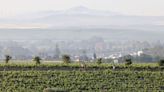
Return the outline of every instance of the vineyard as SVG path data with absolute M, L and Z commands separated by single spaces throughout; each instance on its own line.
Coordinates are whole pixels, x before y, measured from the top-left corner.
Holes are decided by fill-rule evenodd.
M 46 88 L 58 88 L 66 90 L 68 92 L 164 92 L 164 72 L 163 67 L 158 67 L 157 65 L 153 64 L 137 64 L 130 67 L 126 67 L 122 65 L 117 66 L 116 70 L 112 70 L 111 65 L 106 64 L 98 65 L 88 65 L 88 69 L 82 69 L 76 64 L 63 65 L 63 64 L 46 64 L 35 66 L 37 65 L 29 64 L 26 65 L 24 64 L 19 65 L 15 64 L 8 64 L 10 65 L 1 64 L 0 67 L 1 71 L 0 72 L 0 92 L 42 92 Z M 157 69 L 154 72 L 153 69 Z M 55 67 L 57 68 L 52 68 Z M 16 70 L 11 70 L 14 69 Z
M 62 63 L 43 63 L 39 65 L 37 65 L 33 63 L 10 63 L 8 64 L 0 63 L 0 71 L 18 71 L 22 70 L 23 71 L 35 70 L 39 71 L 58 70 L 64 70 L 68 71 L 69 69 L 69 71 L 78 70 L 84 70 L 83 67 L 82 69 L 79 63 L 64 64 Z M 115 70 L 127 70 L 127 69 L 135 71 L 135 70 L 138 71 L 146 71 L 144 70 L 151 71 L 164 71 L 164 67 L 161 66 L 161 68 L 158 64 L 152 63 L 145 63 L 141 64 L 135 64 L 128 66 L 127 66 L 123 64 L 119 64 L 114 66 L 116 67 Z M 100 64 L 91 63 L 87 63 L 86 62 L 87 66 L 85 69 L 86 71 L 103 70 L 110 70 L 114 67 L 113 66 L 112 64 L 108 64 L 106 63 L 102 64 L 98 65 Z

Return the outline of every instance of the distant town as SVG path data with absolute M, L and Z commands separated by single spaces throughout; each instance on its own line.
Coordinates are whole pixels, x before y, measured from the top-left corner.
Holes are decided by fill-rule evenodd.
M 55 61 L 59 61 L 60 60 L 62 55 L 66 54 L 70 55 L 72 61 L 91 61 L 95 59 L 96 58 L 104 58 L 102 59 L 106 61 L 104 62 L 111 62 L 111 60 L 117 60 L 121 63 L 122 58 L 126 58 L 126 57 L 134 59 L 134 61 L 139 62 L 153 62 L 158 60 L 163 57 L 164 53 L 164 46 L 162 42 L 158 41 L 154 42 L 140 41 L 105 41 L 103 38 L 99 37 L 90 37 L 92 38 L 86 40 L 72 41 L 68 41 L 44 40 L 16 41 L 10 40 L 4 41 L 0 41 L 0 59 L 3 60 L 5 55 L 9 55 L 12 56 L 12 59 L 17 60 L 30 60 L 35 56 L 39 56 L 44 60 L 51 61 L 51 60 Z

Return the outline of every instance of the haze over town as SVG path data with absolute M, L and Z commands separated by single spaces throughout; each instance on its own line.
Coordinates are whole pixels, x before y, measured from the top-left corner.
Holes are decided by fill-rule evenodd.
M 164 7 L 162 4 L 164 1 L 162 0 L 148 0 L 139 0 L 135 1 L 127 0 L 102 0 L 103 2 L 98 1 L 100 0 L 68 0 L 70 1 L 63 0 L 57 1 L 59 0 L 27 0 L 17 0 L 11 1 L 7 0 L 3 1 L 1 0 L 0 7 L 0 42 L 1 50 L 0 55 L 2 60 L 5 54 L 10 54 L 17 59 L 30 59 L 36 55 L 40 55 L 45 58 L 49 57 L 54 59 L 55 55 L 59 50 L 56 53 L 56 48 L 60 49 L 60 55 L 66 53 L 71 55 L 74 60 L 76 56 L 84 56 L 84 51 L 87 58 L 92 58 L 95 52 L 99 57 L 108 58 L 116 58 L 121 57 L 128 54 L 135 55 L 139 52 L 146 54 L 151 55 L 152 61 L 158 56 L 162 57 L 162 52 L 158 52 L 163 50 L 164 28 L 164 13 L 161 12 Z M 17 52 L 17 55 L 14 53 Z

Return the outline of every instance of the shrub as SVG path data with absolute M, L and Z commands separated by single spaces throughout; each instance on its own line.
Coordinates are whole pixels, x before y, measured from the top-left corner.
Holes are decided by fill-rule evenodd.
M 42 91 L 44 92 L 68 92 L 70 91 L 60 88 L 47 88 Z
M 70 56 L 68 55 L 63 55 L 62 58 L 63 62 L 67 64 L 71 62 Z
M 41 62 L 40 63 L 41 58 L 39 56 L 35 56 L 33 59 L 34 62 L 35 60 L 35 64 L 40 64 Z
M 98 58 L 96 62 L 96 63 L 100 65 L 102 62 L 102 58 Z
M 130 59 L 126 59 L 125 61 L 125 65 L 131 65 L 132 64 L 132 60 Z
M 158 64 L 160 66 L 164 66 L 164 59 L 163 59 L 159 61 Z
M 9 55 L 5 55 L 5 62 L 6 64 L 10 62 L 9 61 L 13 58 Z

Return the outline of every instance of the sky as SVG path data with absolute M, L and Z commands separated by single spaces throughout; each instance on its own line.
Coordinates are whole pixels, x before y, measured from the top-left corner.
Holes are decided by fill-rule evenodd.
M 73 7 L 82 6 L 93 9 L 100 10 L 111 11 L 125 14 L 129 15 L 133 15 L 152 16 L 164 16 L 164 11 L 163 13 L 164 7 L 164 0 L 0 0 L 0 18 L 9 18 L 17 15 L 22 14 L 33 12 L 45 11 L 56 10 L 65 10 Z

